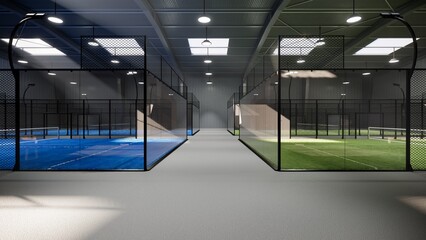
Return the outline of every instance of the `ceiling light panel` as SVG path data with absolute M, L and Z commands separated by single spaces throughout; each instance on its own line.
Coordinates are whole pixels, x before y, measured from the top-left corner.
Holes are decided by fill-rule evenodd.
M 37 56 L 63 56 L 67 55 L 65 54 L 56 48 L 53 47 L 49 44 L 41 39 L 37 38 L 20 38 L 19 41 L 15 38 L 12 43 L 16 48 L 19 48 L 24 51 L 27 52 L 32 55 Z M 9 39 L 3 37 L 2 41 L 9 43 Z
M 137 39 L 131 38 L 119 38 L 121 39 L 113 38 L 96 38 L 95 40 L 106 50 L 112 55 L 117 56 L 141 56 L 145 55 L 145 53 L 143 49 L 136 40 Z
M 203 38 L 189 38 L 188 41 L 192 55 L 203 56 L 211 55 L 218 56 L 226 56 L 228 53 L 229 42 L 229 38 L 208 38 L 208 39 L 212 44 L 207 48 L 201 44 L 205 40 L 207 39 Z
M 354 55 L 388 55 L 412 43 L 412 39 L 410 38 L 377 38 L 377 39 L 355 53 Z M 417 40 L 419 39 L 418 37 Z

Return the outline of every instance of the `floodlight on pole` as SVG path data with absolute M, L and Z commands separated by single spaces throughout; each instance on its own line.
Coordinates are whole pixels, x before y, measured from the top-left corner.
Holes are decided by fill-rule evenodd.
M 385 18 L 394 19 L 399 21 L 405 25 L 409 31 L 411 36 L 413 40 L 413 60 L 412 65 L 407 77 L 407 83 L 409 84 L 411 83 L 411 79 L 414 73 L 416 67 L 418 51 L 418 48 L 416 35 L 413 29 L 409 23 L 398 13 L 397 13 L 391 12 L 393 13 L 380 13 L 381 17 Z M 411 134 L 410 130 L 408 132 L 407 130 L 406 151 L 407 156 L 409 156 L 411 147 L 410 145 L 411 143 Z M 409 158 L 407 158 L 406 161 L 406 169 L 408 170 L 412 170 L 412 168 L 411 163 Z M 406 104 L 406 116 L 410 116 L 411 113 L 410 104 Z M 406 121 L 406 128 L 411 130 L 411 123 L 410 121 Z M 408 100 L 411 96 L 410 88 L 407 88 L 407 96 Z
M 19 71 L 16 70 L 14 66 L 13 55 L 13 41 L 16 34 L 20 27 L 28 21 L 35 19 L 42 19 L 47 15 L 44 13 L 27 13 L 13 28 L 9 38 L 8 47 L 8 59 L 11 71 L 15 81 L 15 137 L 16 135 L 15 142 L 15 154 L 16 160 L 14 165 L 13 170 L 20 170 L 20 139 L 18 136 L 20 136 L 20 103 L 19 105 L 20 99 L 20 76 Z M 15 42 L 17 43 L 19 39 Z

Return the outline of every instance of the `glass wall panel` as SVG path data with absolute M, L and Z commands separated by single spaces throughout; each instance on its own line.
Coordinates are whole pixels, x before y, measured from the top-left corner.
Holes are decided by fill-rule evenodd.
M 149 75 L 147 81 L 147 117 L 147 167 L 150 169 L 167 155 L 184 142 L 187 138 L 187 102 L 185 98 L 158 79 L 151 75 Z
M 277 102 L 278 93 L 277 76 L 269 78 L 262 82 L 251 91 L 247 93 L 244 97 L 240 99 L 241 116 L 240 135 L 240 140 L 262 158 L 268 164 L 276 170 L 278 167 L 278 109 Z

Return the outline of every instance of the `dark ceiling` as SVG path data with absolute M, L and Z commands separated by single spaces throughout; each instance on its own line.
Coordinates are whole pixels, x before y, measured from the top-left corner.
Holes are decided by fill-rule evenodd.
M 426 38 L 426 2 L 422 0 L 356 0 L 356 11 L 362 15 L 363 21 L 349 26 L 345 21 L 352 11 L 352 0 L 337 1 L 333 0 L 250 0 L 246 1 L 224 0 L 206 0 L 206 11 L 213 21 L 204 26 L 197 21 L 203 10 L 203 1 L 185 0 L 94 0 L 87 1 L 57 0 L 57 12 L 64 20 L 64 25 L 56 26 L 43 23 L 29 23 L 24 29 L 20 37 L 36 37 L 44 39 L 67 54 L 68 58 L 48 57 L 37 58 L 37 67 L 70 67 L 77 66 L 80 52 L 80 35 L 92 35 L 92 26 L 95 26 L 95 35 L 146 35 L 150 42 L 150 47 L 155 47 L 183 78 L 188 76 L 203 77 L 208 67 L 203 61 L 204 57 L 191 55 L 187 38 L 205 38 L 205 26 L 208 26 L 208 38 L 230 38 L 228 55 L 212 57 L 213 61 L 209 66 L 215 77 L 234 77 L 238 82 L 248 72 L 258 57 L 273 52 L 279 35 L 318 35 L 318 26 L 322 26 L 323 35 L 345 35 L 346 66 L 361 67 L 367 63 L 374 65 L 386 65 L 387 56 L 376 57 L 365 57 L 353 56 L 354 52 L 378 37 L 410 37 L 405 27 L 399 23 L 379 18 L 379 13 L 394 10 L 401 13 L 413 26 L 419 38 L 420 55 L 425 56 Z M 0 27 L 0 38 L 7 38 L 14 25 L 28 12 L 44 12 L 52 14 L 54 10 L 54 2 L 49 0 L 1 0 L 0 7 L 1 22 Z M 400 56 L 408 56 L 410 52 L 409 46 L 396 52 Z M 2 55 L 5 56 L 5 43 L 1 43 Z

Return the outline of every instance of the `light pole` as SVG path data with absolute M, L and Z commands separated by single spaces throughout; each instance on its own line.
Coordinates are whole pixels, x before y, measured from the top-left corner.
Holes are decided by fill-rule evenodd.
M 407 117 L 406 126 L 407 131 L 406 136 L 406 170 L 413 171 L 411 164 L 410 155 L 411 148 L 410 150 L 411 138 L 411 126 L 410 117 L 411 113 L 410 102 L 411 94 L 410 87 L 411 79 L 414 73 L 417 61 L 418 48 L 416 39 L 416 35 L 413 29 L 409 23 L 398 13 L 380 13 L 381 17 L 385 18 L 394 19 L 399 21 L 405 25 L 409 31 L 413 41 L 413 60 L 411 69 L 407 75 L 407 85 L 406 90 L 407 94 L 406 96 L 407 100 L 406 109 L 406 113 L 405 111 Z
M 403 128 L 403 109 L 405 105 L 405 93 L 401 86 L 399 86 L 401 85 L 397 83 L 393 83 L 393 86 L 398 87 L 400 90 L 402 94 L 402 99 L 401 114 L 401 128 Z M 403 135 L 402 131 L 401 134 L 402 135 Z
M 16 158 L 15 164 L 13 170 L 20 170 L 20 76 L 19 71 L 15 69 L 13 59 L 13 51 L 12 49 L 14 41 L 15 36 L 20 27 L 28 21 L 35 19 L 42 19 L 47 15 L 44 13 L 27 13 L 14 27 L 11 33 L 9 38 L 8 49 L 8 59 L 11 71 L 15 81 L 15 160 Z M 48 20 L 54 22 L 57 18 L 52 18 Z M 18 39 L 14 42 L 17 43 Z M 60 23 L 59 21 L 55 23 Z
M 26 95 L 26 94 L 29 89 L 30 88 L 35 86 L 35 84 L 33 83 L 29 83 L 26 88 L 23 94 L 24 111 L 24 118 L 25 124 L 24 128 L 27 128 L 27 113 L 26 98 L 25 99 Z M 25 135 L 27 132 L 27 130 L 25 130 Z

